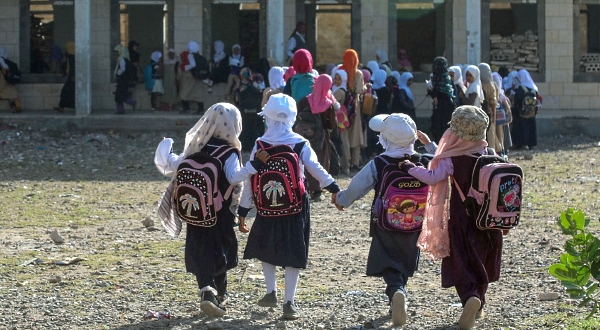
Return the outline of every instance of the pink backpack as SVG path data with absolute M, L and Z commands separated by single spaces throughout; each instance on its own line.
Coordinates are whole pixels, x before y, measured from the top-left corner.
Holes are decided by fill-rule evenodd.
M 494 153 L 493 149 L 488 148 L 488 154 L 479 156 L 473 169 L 471 184 L 466 197 L 454 179 L 452 179 L 467 210 L 468 215 L 475 221 L 478 228 L 482 230 L 505 230 L 515 228 L 519 223 L 521 211 L 523 171 L 519 165 L 508 162 Z

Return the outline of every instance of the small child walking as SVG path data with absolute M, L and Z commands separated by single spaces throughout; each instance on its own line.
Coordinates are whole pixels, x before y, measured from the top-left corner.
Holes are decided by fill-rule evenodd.
M 238 243 L 234 230 L 235 214 L 242 189 L 242 182 L 264 165 L 268 158 L 264 151 L 259 151 L 254 159 L 241 168 L 240 145 L 239 136 L 243 127 L 239 110 L 230 103 L 217 103 L 210 107 L 192 129 L 186 133 L 184 152 L 179 155 L 172 152 L 173 140 L 165 137 L 157 147 L 154 161 L 161 174 L 173 178 L 159 203 L 158 215 L 166 231 L 175 238 L 181 233 L 182 221 L 179 217 L 172 196 L 174 196 L 174 180 L 179 164 L 189 156 L 201 151 L 209 155 L 222 146 L 234 147 L 218 158 L 223 166 L 219 170 L 217 182 L 219 190 L 224 197 L 222 207 L 216 214 L 216 224 L 210 227 L 192 225 L 188 223 L 185 247 L 185 260 L 186 270 L 196 276 L 201 300 L 200 308 L 210 317 L 222 317 L 226 312 L 224 305 L 227 298 L 227 271 L 238 265 Z M 244 228 L 240 227 L 241 232 L 248 232 Z M 231 191 L 231 195 L 227 195 L 226 191 Z
M 258 301 L 258 305 L 264 307 L 277 307 L 278 301 L 276 287 L 276 266 L 285 267 L 285 291 L 283 299 L 283 319 L 298 319 L 298 311 L 295 302 L 295 295 L 300 269 L 305 269 L 307 265 L 310 233 L 310 206 L 307 193 L 304 188 L 304 168 L 320 183 L 320 187 L 335 195 L 340 190 L 332 176 L 328 174 L 318 162 L 316 155 L 307 140 L 292 130 L 297 114 L 296 103 L 292 97 L 281 93 L 270 96 L 260 115 L 265 118 L 267 129 L 265 134 L 257 139 L 257 145 L 266 145 L 285 150 L 293 149 L 293 153 L 297 154 L 299 165 L 294 177 L 289 180 L 300 185 L 300 207 L 287 215 L 273 216 L 261 215 L 261 198 L 254 197 L 249 180 L 246 182 L 238 210 L 240 230 L 248 227 L 244 221 L 253 204 L 257 207 L 258 212 L 249 234 L 244 254 L 244 259 L 256 258 L 261 261 L 266 287 L 266 294 Z M 260 190 L 271 189 L 272 195 L 268 191 L 266 204 L 275 207 L 286 202 L 281 200 L 291 197 L 290 191 L 282 188 L 288 183 L 271 180 L 264 187 L 260 185 Z M 256 144 L 251 154 L 251 160 L 256 156 Z M 253 176 L 253 181 L 261 178 L 258 176 Z
M 383 277 L 386 284 L 386 293 L 388 297 L 394 326 L 404 325 L 407 321 L 406 304 L 406 285 L 408 280 L 418 268 L 419 250 L 416 245 L 419 235 L 419 231 L 405 232 L 382 229 L 373 218 L 370 224 L 370 235 L 372 239 L 367 262 L 366 274 L 370 276 Z M 364 166 L 352 179 L 347 189 L 340 191 L 334 201 L 338 209 L 342 210 L 367 194 L 370 190 L 375 189 L 375 196 L 378 196 L 381 183 L 383 179 L 383 170 L 386 164 L 397 164 L 401 161 L 418 155 L 414 149 L 414 144 L 417 138 L 416 124 L 407 114 L 394 113 L 390 115 L 383 114 L 373 117 L 369 122 L 369 127 L 374 131 L 379 133 L 379 142 L 385 150 Z M 412 203 L 411 207 L 418 207 Z M 375 198 L 373 203 L 375 207 Z
M 421 234 L 418 241 L 418 246 L 437 260 L 442 260 L 441 270 L 442 288 L 455 287 L 464 309 L 457 324 L 462 329 L 470 329 L 474 326 L 476 318 L 482 316 L 489 283 L 499 280 L 503 239 L 501 231 L 485 231 L 478 229 L 474 221 L 469 218 L 464 204 L 457 189 L 457 184 L 462 191 L 468 191 L 472 178 L 472 172 L 478 155 L 487 154 L 486 129 L 490 121 L 485 112 L 479 107 L 464 105 L 457 108 L 452 115 L 449 128 L 445 131 L 428 169 L 405 160 L 400 166 L 402 170 L 431 186 L 427 202 L 428 206 Z M 452 177 L 451 194 L 448 194 L 449 177 Z

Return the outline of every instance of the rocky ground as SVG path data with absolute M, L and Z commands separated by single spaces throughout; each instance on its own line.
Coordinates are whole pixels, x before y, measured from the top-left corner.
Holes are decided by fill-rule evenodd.
M 170 238 L 162 229 L 155 214 L 157 200 L 168 181 L 159 174 L 152 163 L 155 146 L 163 136 L 175 137 L 177 147 L 182 148 L 183 132 L 131 133 L 57 133 L 3 125 L 0 129 L 0 239 L 0 329 L 276 329 L 391 329 L 383 279 L 363 276 L 370 241 L 367 220 L 372 194 L 367 196 L 342 213 L 325 201 L 311 203 L 312 231 L 309 267 L 301 272 L 297 295 L 301 319 L 283 322 L 280 309 L 264 309 L 255 304 L 265 291 L 259 261 L 241 259 L 238 267 L 229 273 L 230 298 L 226 317 L 210 320 L 200 310 L 195 279 L 185 272 L 183 256 L 184 233 L 177 239 Z M 556 216 L 568 207 L 580 208 L 592 219 L 599 218 L 600 174 L 598 167 L 600 149 L 597 139 L 583 136 L 557 136 L 540 139 L 540 146 L 531 151 L 512 152 L 511 159 L 525 168 L 524 209 L 522 225 L 505 237 L 501 280 L 490 285 L 485 318 L 477 322 L 476 329 L 550 329 L 567 327 L 568 320 L 581 318 L 588 310 L 574 307 L 559 282 L 548 274 L 547 267 L 559 259 L 565 238 L 555 226 Z M 458 329 L 455 324 L 462 309 L 454 290 L 440 288 L 440 264 L 422 256 L 419 272 L 408 283 L 409 323 L 405 329 Z M 149 310 L 169 313 L 171 319 L 144 319 Z M 247 236 L 238 232 L 241 256 Z M 283 271 L 278 271 L 278 289 L 283 290 Z M 343 188 L 349 184 L 349 177 L 341 177 L 337 180 Z M 598 222 L 592 228 L 598 233 Z

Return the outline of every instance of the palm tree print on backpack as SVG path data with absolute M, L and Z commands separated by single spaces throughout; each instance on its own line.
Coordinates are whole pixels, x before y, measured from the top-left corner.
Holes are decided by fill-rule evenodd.
M 191 214 L 192 210 L 195 211 L 199 209 L 199 205 L 197 199 L 191 195 L 190 194 L 186 194 L 182 196 L 181 196 L 179 200 L 183 203 L 181 203 L 182 208 L 186 209 L 186 217 L 197 218 Z
M 278 194 L 280 198 L 281 197 L 283 196 L 285 191 L 283 185 L 279 182 L 273 180 L 269 180 L 267 184 L 264 185 L 262 190 L 265 192 L 266 196 L 267 199 L 271 199 L 272 203 L 270 206 L 273 207 L 282 206 L 285 204 L 278 204 L 277 201 L 277 196 Z

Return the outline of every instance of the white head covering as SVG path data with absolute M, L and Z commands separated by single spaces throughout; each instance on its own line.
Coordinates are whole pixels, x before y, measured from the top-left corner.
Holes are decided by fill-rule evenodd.
M 521 85 L 534 90 L 538 93 L 538 88 L 534 82 L 533 81 L 530 74 L 529 73 L 526 69 L 522 69 L 518 71 L 517 78 L 520 84 Z
M 467 64 L 461 64 L 463 65 L 459 65 L 461 69 L 463 82 L 466 82 L 466 72 L 469 65 Z
M 377 49 L 376 54 L 379 58 L 379 63 L 383 63 L 388 62 L 388 55 L 386 51 L 382 50 L 378 50 Z
M 242 56 L 241 47 L 239 44 L 234 44 L 232 47 L 232 51 L 231 58 L 238 59 L 238 60 L 241 59 Z M 237 48 L 239 49 L 239 53 L 237 54 L 234 53 L 234 49 Z
M 200 53 L 200 46 L 197 42 L 193 41 L 189 41 L 188 44 L 188 51 L 191 53 Z
M 342 89 L 347 90 L 347 82 L 348 78 L 347 73 L 345 70 L 341 69 L 336 69 L 338 70 L 334 70 L 332 73 L 334 76 L 335 79 L 335 74 L 338 74 L 340 77 L 342 81 L 340 85 L 341 86 L 336 86 L 335 83 L 332 85 L 332 92 L 334 92 L 338 90 L 338 89 Z
M 152 51 L 151 57 L 152 61 L 158 63 L 159 61 L 162 57 L 162 53 L 159 51 L 154 51 L 153 53 Z
M 414 101 L 414 97 L 410 88 L 407 83 L 408 81 L 409 80 L 413 78 L 413 74 L 409 72 L 405 72 L 400 76 L 399 83 L 399 89 L 401 89 L 405 90 L 408 97 L 409 98 Z
M 268 76 L 269 80 L 269 84 L 272 89 L 282 88 L 285 86 L 285 82 L 283 77 L 284 73 L 284 71 L 282 67 L 274 66 L 269 71 Z
M 379 71 L 379 65 L 376 61 L 372 60 L 367 63 L 367 67 L 371 70 L 372 78 L 373 76 L 378 69 Z
M 416 125 L 412 119 L 408 115 L 400 113 L 394 113 L 390 115 L 384 114 L 377 115 L 369 121 L 369 127 L 373 130 L 380 133 L 379 136 L 379 142 L 386 151 L 381 154 L 396 158 L 403 158 L 406 154 L 411 155 L 415 153 L 414 148 L 414 144 L 417 138 L 416 131 Z
M 492 72 L 490 67 L 489 64 L 483 62 L 477 65 L 480 71 L 480 79 L 482 83 L 491 83 L 492 81 Z
M 164 62 L 163 60 L 164 65 L 172 65 L 177 63 L 177 56 L 175 56 L 172 60 L 168 55 L 166 58 L 165 56 Z M 169 48 L 167 54 L 171 53 L 175 54 L 175 52 L 174 48 Z
M 480 75 L 480 71 L 478 67 L 473 65 L 469 65 L 466 70 L 468 72 L 472 75 L 474 79 L 472 83 L 470 83 L 467 89 L 466 95 L 468 96 L 469 94 L 476 93 L 481 101 L 483 101 L 484 97 L 483 92 L 481 85 Z
M 509 72 L 508 76 L 503 79 L 503 86 L 504 90 L 508 90 L 513 88 L 516 87 L 515 83 L 518 73 L 517 71 L 513 71 Z
M 282 93 L 271 95 L 259 115 L 263 116 L 266 122 L 267 128 L 265 133 L 259 140 L 264 141 L 272 145 L 280 145 L 284 144 L 289 145 L 293 145 L 302 142 L 307 141 L 304 137 L 292 131 L 292 128 L 295 122 L 297 113 L 296 103 L 294 99 L 291 97 Z
M 386 86 L 385 83 L 387 75 L 386 71 L 381 69 L 377 69 L 373 74 L 372 79 L 373 82 L 372 87 L 373 90 L 380 89 Z
M 455 85 L 459 85 L 462 89 L 464 86 L 463 77 L 461 67 L 457 65 L 456 66 L 452 66 L 447 69 L 451 72 L 453 72 L 453 84 Z
M 396 79 L 396 83 L 399 84 L 401 77 L 401 73 L 400 75 L 399 71 L 392 71 L 391 75 Z
M 213 61 L 216 63 L 220 62 L 222 60 L 226 57 L 226 53 L 224 51 L 224 43 L 220 40 L 216 40 L 214 43 L 214 47 L 215 53 L 213 56 Z

